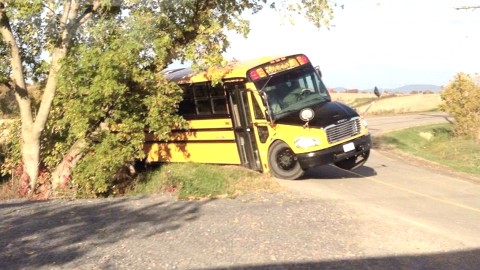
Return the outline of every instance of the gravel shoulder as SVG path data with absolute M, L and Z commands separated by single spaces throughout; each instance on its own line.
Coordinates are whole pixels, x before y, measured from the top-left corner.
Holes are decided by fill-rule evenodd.
M 5 201 L 0 204 L 0 269 L 233 269 L 360 269 L 472 269 L 479 264 L 480 250 L 463 250 L 461 244 L 418 229 L 407 228 L 387 220 L 379 221 L 369 214 L 338 200 L 320 200 L 298 192 L 286 192 L 249 194 L 233 199 L 223 199 L 199 201 L 179 201 L 168 195 L 90 200 L 58 200 L 39 202 L 19 200 Z

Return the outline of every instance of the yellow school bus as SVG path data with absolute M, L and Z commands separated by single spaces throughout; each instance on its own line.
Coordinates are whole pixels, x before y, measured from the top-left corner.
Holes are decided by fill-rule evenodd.
M 235 164 L 266 173 L 270 173 L 279 178 L 288 179 L 300 179 L 307 169 L 324 164 L 334 164 L 343 169 L 350 170 L 362 165 L 367 161 L 371 146 L 371 140 L 366 123 L 355 110 L 341 103 L 333 101 L 321 79 L 321 71 L 314 67 L 306 55 L 297 54 L 279 57 L 265 57 L 248 61 L 235 61 L 211 73 L 195 72 L 188 68 L 166 72 L 167 78 L 179 84 L 184 89 L 184 98 L 179 107 L 179 112 L 189 123 L 188 129 L 173 130 L 169 141 L 158 141 L 152 134 L 147 134 L 144 149 L 147 156 L 147 162 L 194 162 L 220 164 Z M 214 85 L 210 79 L 215 72 L 221 76 L 220 82 Z

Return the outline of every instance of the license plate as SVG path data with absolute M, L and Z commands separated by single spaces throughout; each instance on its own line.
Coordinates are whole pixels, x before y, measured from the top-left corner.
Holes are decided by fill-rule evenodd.
M 351 142 L 349 143 L 348 143 L 344 145 L 343 144 L 343 148 L 344 152 L 348 152 L 354 150 L 355 148 L 354 144 L 355 143 Z

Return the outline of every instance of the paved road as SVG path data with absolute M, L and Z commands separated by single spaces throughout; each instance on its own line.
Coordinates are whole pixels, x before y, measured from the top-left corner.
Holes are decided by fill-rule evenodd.
M 370 132 L 374 135 L 378 135 L 384 132 L 415 126 L 425 125 L 437 123 L 442 123 L 453 120 L 448 115 L 442 112 L 425 112 L 427 113 L 409 114 L 393 116 L 367 116 L 365 117 L 368 123 Z
M 383 239 L 385 246 L 395 247 L 390 252 L 400 252 L 405 249 L 406 253 L 418 255 L 434 251 L 434 245 L 427 244 L 434 239 L 443 239 L 445 245 L 442 251 L 438 250 L 446 256 L 452 252 L 468 250 L 480 255 L 480 178 L 462 176 L 433 165 L 427 166 L 420 161 L 408 159 L 391 153 L 374 150 L 365 166 L 352 172 L 343 171 L 333 166 L 325 166 L 313 169 L 307 175 L 307 179 L 298 182 L 281 181 L 282 184 L 292 189 L 323 200 L 333 200 L 345 203 L 354 208 L 356 213 L 363 213 L 363 217 L 375 224 L 389 223 L 397 229 L 390 235 L 381 234 L 370 236 Z M 370 117 L 368 121 L 373 134 L 377 135 L 387 131 L 411 126 L 445 122 L 449 119 L 442 113 L 426 113 L 401 116 L 379 117 Z M 404 234 L 409 231 L 423 231 L 414 241 L 405 242 Z M 480 261 L 476 261 L 478 267 L 480 268 Z
M 0 269 L 250 269 L 479 269 L 480 262 L 480 185 L 432 168 L 425 168 L 386 153 L 374 151 L 366 165 L 354 172 L 346 172 L 331 166 L 323 166 L 310 171 L 304 181 L 278 181 L 286 188 L 284 192 L 251 194 L 232 200 L 221 199 L 217 200 L 182 202 L 165 195 L 116 199 L 33 202 L 18 200 L 0 203 Z M 389 123 L 403 123 L 403 118 L 369 118 L 370 126 L 378 132 Z M 412 116 L 417 119 L 432 118 L 437 116 Z

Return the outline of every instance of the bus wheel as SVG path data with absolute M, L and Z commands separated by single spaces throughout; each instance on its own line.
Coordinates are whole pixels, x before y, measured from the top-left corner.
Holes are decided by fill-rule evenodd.
M 363 165 L 367 160 L 369 156 L 370 150 L 367 151 L 359 155 L 348 158 L 334 163 L 337 167 L 347 170 L 352 170 L 357 168 Z
M 300 178 L 305 172 L 300 166 L 296 156 L 293 151 L 289 148 L 287 144 L 281 141 L 275 141 L 270 148 L 268 156 L 268 160 L 270 169 L 273 175 L 278 178 L 284 179 L 288 179 L 292 180 Z

